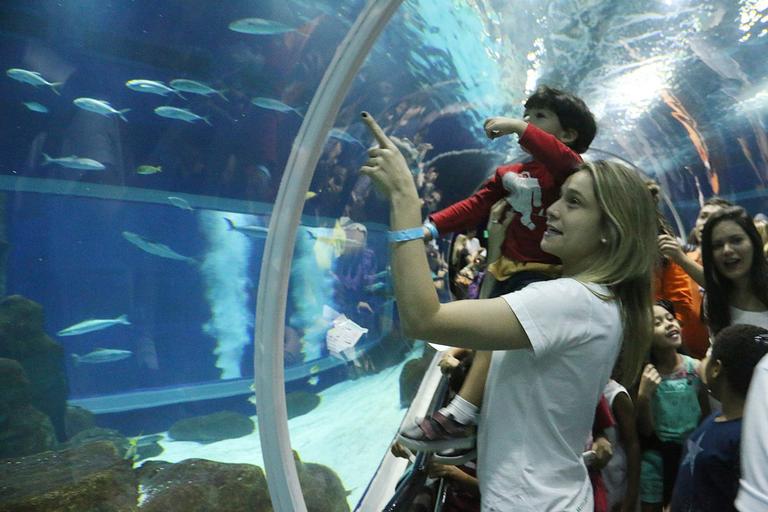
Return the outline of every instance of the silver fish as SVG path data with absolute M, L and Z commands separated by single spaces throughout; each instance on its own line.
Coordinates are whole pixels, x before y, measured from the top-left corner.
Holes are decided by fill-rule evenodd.
M 168 196 L 169 202 L 174 206 L 183 210 L 189 211 L 193 211 L 194 209 L 189 203 L 188 201 L 180 197 L 172 196 Z
M 127 109 L 118 110 L 114 108 L 106 101 L 94 99 L 93 98 L 81 97 L 72 101 L 79 108 L 101 115 L 109 117 L 110 116 L 119 116 L 123 121 L 127 122 L 127 119 L 122 115 L 131 110 Z
M 280 101 L 271 98 L 261 97 L 255 97 L 251 101 L 255 106 L 269 110 L 272 110 L 286 113 L 293 112 L 303 118 L 302 114 L 294 108 Z
M 60 94 L 57 89 L 62 85 L 62 82 L 49 82 L 44 79 L 39 72 L 26 70 L 17 68 L 11 68 L 6 71 L 7 76 L 17 81 L 35 86 L 35 87 L 44 86 L 50 87 L 55 94 Z
M 272 35 L 291 32 L 296 29 L 276 21 L 259 18 L 246 18 L 230 22 L 229 29 L 236 32 L 257 35 Z
M 144 238 L 137 234 L 127 231 L 123 231 L 122 234 L 125 239 L 145 252 L 161 257 L 181 261 L 185 261 L 191 264 L 195 264 L 198 262 L 193 258 L 182 255 L 178 253 L 166 245 L 161 243 L 151 241 Z
M 159 81 L 140 79 L 135 79 L 126 81 L 126 86 L 130 89 L 139 92 L 155 94 L 163 96 L 167 96 L 169 94 L 176 94 L 183 99 L 185 99 L 178 91 L 173 88 L 167 86 Z
M 72 336 L 100 330 L 117 325 L 128 325 L 132 324 L 127 320 L 127 315 L 124 314 L 114 319 L 92 319 L 83 321 L 61 330 L 57 332 L 57 336 Z
M 218 95 L 226 101 L 229 101 L 220 90 L 214 89 L 203 83 L 187 79 L 174 79 L 169 82 L 171 86 L 174 90 L 179 91 L 206 96 L 214 94 Z
M 24 106 L 31 111 L 39 113 L 48 113 L 49 111 L 47 107 L 37 102 L 23 102 Z
M 350 135 L 342 130 L 338 128 L 332 128 L 329 132 L 329 137 L 346 142 L 351 144 L 355 144 L 359 145 L 364 148 L 365 147 L 361 141 Z
M 76 354 L 72 354 L 72 357 L 76 365 L 83 363 L 92 364 L 98 364 L 118 361 L 129 357 L 133 354 L 130 350 L 107 349 L 97 349 L 89 353 L 82 356 Z
M 54 164 L 69 168 L 83 170 L 100 171 L 105 169 L 105 165 L 93 159 L 78 157 L 73 155 L 67 157 L 53 158 L 44 153 L 43 154 L 44 160 L 42 164 L 43 166 L 51 164 Z
M 268 228 L 263 227 L 254 225 L 238 226 L 235 225 L 234 222 L 227 218 L 223 219 L 226 221 L 230 230 L 237 231 L 246 235 L 247 236 L 255 238 L 265 238 L 269 232 Z
M 165 118 L 181 120 L 186 122 L 191 123 L 201 120 L 211 126 L 212 126 L 208 119 L 205 117 L 200 116 L 186 109 L 168 106 L 162 106 L 154 109 L 154 112 L 158 115 Z

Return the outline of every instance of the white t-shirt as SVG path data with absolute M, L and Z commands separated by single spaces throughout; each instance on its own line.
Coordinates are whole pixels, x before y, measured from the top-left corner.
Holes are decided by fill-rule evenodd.
M 741 324 L 754 325 L 768 329 L 768 311 L 763 311 L 759 312 L 743 310 L 732 306 L 730 306 L 731 321 L 731 325 Z
M 741 446 L 741 471 L 740 488 L 735 504 L 737 509 L 742 512 L 755 512 L 768 510 L 768 427 L 768 361 L 768 354 L 760 360 L 754 371 L 745 405 L 742 429 Z
M 586 512 L 593 509 L 592 491 L 586 468 L 582 461 L 584 441 L 590 433 L 598 400 L 608 380 L 620 349 L 622 330 L 619 306 L 616 301 L 600 299 L 584 284 L 568 277 L 556 280 L 534 283 L 519 291 L 502 296 L 516 315 L 531 342 L 532 350 L 494 351 L 488 374 L 478 432 L 478 475 L 483 511 L 536 511 Z M 590 284 L 591 289 L 605 296 L 610 295 L 605 287 Z

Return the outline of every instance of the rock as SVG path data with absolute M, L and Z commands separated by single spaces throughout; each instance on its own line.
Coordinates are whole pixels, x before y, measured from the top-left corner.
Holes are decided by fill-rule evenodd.
M 300 459 L 298 453 L 294 451 L 294 458 L 304 498 L 309 512 L 346 512 L 350 510 L 347 501 L 347 493 L 339 476 L 329 467 L 314 463 L 303 463 Z
M 0 458 L 12 458 L 28 456 L 55 449 L 58 443 L 54 429 L 47 415 L 43 414 L 31 405 L 27 405 L 11 410 L 0 424 Z
M 0 460 L 0 512 L 75 512 L 137 512 L 137 481 L 131 467 L 131 462 L 122 459 L 110 442 L 99 442 L 59 452 L 47 452 L 23 458 Z
M 67 440 L 81 432 L 96 426 L 94 416 L 91 412 L 86 409 L 76 406 L 68 405 L 66 410 L 65 423 Z
M 78 433 L 68 440 L 62 447 L 69 449 L 79 447 L 98 442 L 107 442 L 112 444 L 120 456 L 124 458 L 129 446 L 129 440 L 117 430 L 98 427 L 92 427 Z
M 227 439 L 238 438 L 252 433 L 255 429 L 253 421 L 245 415 L 229 411 L 223 411 L 209 415 L 184 419 L 177 422 L 169 429 L 169 436 L 175 440 L 182 441 L 192 441 L 205 444 Z
M 66 402 L 68 395 L 68 387 L 65 370 L 63 348 L 46 335 L 43 329 L 43 310 L 40 305 L 19 295 L 13 295 L 0 300 L 0 357 L 17 360 L 24 369 L 30 384 L 30 401 L 34 407 L 48 416 L 55 429 L 59 441 L 66 440 L 65 425 Z
M 0 387 L 3 391 L 0 395 L 0 416 L 5 415 L 10 411 L 30 404 L 30 384 L 22 367 L 16 360 L 4 358 L 0 358 Z
M 178 463 L 165 466 L 154 464 L 145 472 L 142 479 L 143 493 L 140 512 L 245 512 L 258 511 L 268 512 L 273 511 L 263 470 L 257 466 L 248 464 L 229 464 L 200 459 L 189 459 Z
M 287 413 L 289 419 L 306 414 L 318 406 L 322 397 L 314 393 L 299 391 L 289 393 L 286 395 Z

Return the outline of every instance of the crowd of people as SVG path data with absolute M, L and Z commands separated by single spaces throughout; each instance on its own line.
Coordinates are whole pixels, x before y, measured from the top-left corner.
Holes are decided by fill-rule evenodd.
M 768 414 L 765 397 L 768 375 L 768 273 L 764 244 L 754 219 L 743 209 L 717 197 L 705 201 L 687 244 L 675 237 L 657 208 L 659 188 L 623 163 L 582 160 L 596 132 L 596 121 L 583 101 L 569 93 L 542 86 L 527 100 L 523 119 L 491 118 L 484 125 L 489 139 L 516 134 L 531 160 L 501 167 L 474 195 L 444 209 L 425 213 L 413 173 L 398 147 L 367 112 L 362 116 L 377 143 L 360 172 L 376 183 L 390 204 L 391 269 L 402 328 L 408 336 L 454 347 L 444 353 L 439 365 L 447 374 L 461 373 L 463 384 L 444 407 L 400 431 L 393 452 L 422 451 L 432 454 L 431 475 L 475 490 L 475 509 L 487 511 L 687 511 L 768 510 Z M 423 241 L 474 228 L 486 218 L 488 239 L 484 247 L 470 235 L 456 241 L 452 290 L 463 300 L 441 301 L 434 285 L 435 256 L 426 258 Z M 434 463 L 461 465 L 451 470 L 437 468 Z

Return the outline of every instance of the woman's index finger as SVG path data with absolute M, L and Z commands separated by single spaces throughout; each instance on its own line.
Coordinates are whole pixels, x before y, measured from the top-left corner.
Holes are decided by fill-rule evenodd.
M 386 136 L 381 128 L 371 115 L 366 112 L 362 113 L 363 120 L 366 125 L 369 129 L 378 143 L 380 147 L 385 148 L 383 147 L 391 148 L 393 144 L 390 139 Z

